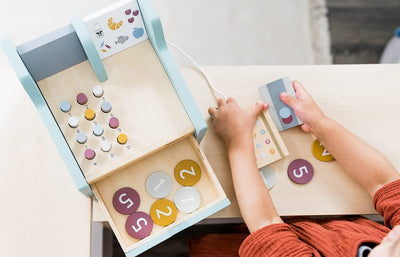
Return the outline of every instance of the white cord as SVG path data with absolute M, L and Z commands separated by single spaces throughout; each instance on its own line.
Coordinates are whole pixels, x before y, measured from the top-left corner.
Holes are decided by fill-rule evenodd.
M 227 96 L 221 91 L 215 87 L 208 77 L 206 72 L 187 54 L 177 46 L 171 42 L 167 40 L 166 41 L 167 43 L 173 47 L 179 52 L 183 55 L 190 61 L 194 64 L 194 65 L 202 74 L 206 80 L 208 84 L 212 90 L 220 95 L 226 100 L 227 100 Z

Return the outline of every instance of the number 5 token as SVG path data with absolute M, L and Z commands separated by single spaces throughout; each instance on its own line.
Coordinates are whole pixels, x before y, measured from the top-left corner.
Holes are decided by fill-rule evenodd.
M 201 176 L 201 170 L 199 164 L 192 160 L 181 160 L 176 166 L 174 170 L 174 176 L 178 183 L 184 186 L 192 186 L 194 185 L 200 180 Z
M 128 217 L 125 224 L 125 228 L 128 234 L 133 238 L 138 239 L 142 239 L 150 235 L 152 231 L 153 227 L 153 222 L 148 214 L 147 214 L 143 212 L 135 212 Z
M 289 164 L 287 172 L 289 177 L 294 183 L 301 184 L 305 184 L 309 182 L 312 178 L 314 174 L 314 171 L 312 165 L 307 161 L 303 159 L 296 159 Z
M 172 223 L 176 220 L 177 214 L 177 209 L 175 205 L 172 201 L 165 199 L 160 199 L 153 203 L 153 204 L 150 209 L 150 215 L 154 223 L 158 225 L 165 226 L 166 226 Z
M 133 189 L 128 187 L 125 187 L 120 189 L 114 194 L 113 199 L 113 205 L 116 210 L 120 213 L 124 215 L 128 215 L 135 212 L 139 207 L 140 203 L 140 197 L 136 190 Z

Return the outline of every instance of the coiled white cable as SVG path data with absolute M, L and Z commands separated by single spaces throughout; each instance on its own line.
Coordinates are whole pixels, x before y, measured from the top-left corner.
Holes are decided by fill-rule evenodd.
M 204 77 L 207 83 L 212 90 L 223 97 L 226 101 L 227 100 L 227 96 L 221 91 L 213 85 L 206 72 L 187 54 L 181 49 L 170 41 L 166 40 L 166 42 L 174 48 L 184 56 L 191 62 L 193 63 L 193 64 L 200 72 Z

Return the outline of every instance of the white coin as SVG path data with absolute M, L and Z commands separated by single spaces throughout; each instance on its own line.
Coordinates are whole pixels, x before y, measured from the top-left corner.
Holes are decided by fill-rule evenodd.
M 163 198 L 167 196 L 172 190 L 173 186 L 173 184 L 172 180 L 169 175 L 164 172 L 158 171 L 156 171 L 149 175 L 146 181 L 146 189 L 147 191 L 152 197 L 157 198 Z
M 198 209 L 200 205 L 201 201 L 201 198 L 199 192 L 193 187 L 185 186 L 187 187 L 182 187 L 177 190 L 175 194 L 174 199 L 175 204 L 179 211 L 183 212 L 184 213 L 190 213 Z
M 105 140 L 106 141 L 102 141 L 101 145 L 101 149 L 103 152 L 107 152 L 111 150 L 111 145 L 109 141 Z
M 68 122 L 69 126 L 73 128 L 74 128 L 78 127 L 79 123 L 79 121 L 77 117 L 75 116 L 71 116 L 70 118 L 69 116 Z
M 96 86 L 92 89 L 93 95 L 97 97 L 101 97 L 102 96 L 104 92 L 101 86 L 99 85 Z

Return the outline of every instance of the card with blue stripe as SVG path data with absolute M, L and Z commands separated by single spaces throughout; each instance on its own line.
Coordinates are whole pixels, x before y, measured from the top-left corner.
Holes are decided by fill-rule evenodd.
M 280 92 L 287 92 L 290 96 L 296 97 L 291 81 L 289 77 L 285 77 L 274 81 L 260 87 L 259 86 L 259 91 L 264 102 L 269 104 L 269 112 L 272 119 L 279 132 L 280 131 L 283 131 L 296 126 L 303 124 L 303 123 L 295 114 L 294 110 L 283 102 L 281 101 L 280 96 Z

